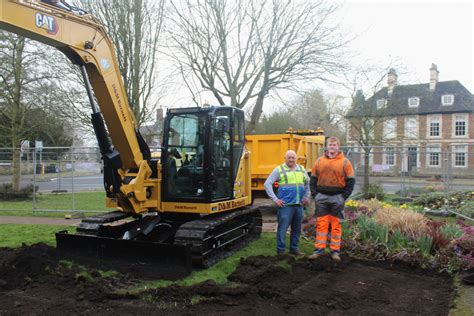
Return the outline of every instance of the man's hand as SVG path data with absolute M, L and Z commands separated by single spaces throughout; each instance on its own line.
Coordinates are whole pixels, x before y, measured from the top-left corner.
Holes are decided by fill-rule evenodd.
M 308 205 L 310 201 L 309 202 L 309 198 L 303 198 L 301 202 L 303 205 Z
M 283 207 L 285 204 L 286 203 L 282 200 L 278 199 L 274 202 L 276 203 L 278 207 Z

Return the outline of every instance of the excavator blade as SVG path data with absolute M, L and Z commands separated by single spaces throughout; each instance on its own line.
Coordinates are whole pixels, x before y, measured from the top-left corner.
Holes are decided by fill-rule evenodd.
M 118 239 L 114 238 L 75 234 L 69 234 L 66 230 L 56 233 L 57 250 L 59 257 L 97 266 L 101 269 L 109 269 L 121 271 L 146 277 L 161 278 L 173 280 L 181 278 L 190 274 L 192 270 L 192 264 L 191 249 L 190 245 L 173 245 L 155 242 Z

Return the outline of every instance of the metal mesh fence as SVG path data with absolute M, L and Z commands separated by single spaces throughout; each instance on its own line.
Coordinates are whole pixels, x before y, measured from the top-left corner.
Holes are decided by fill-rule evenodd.
M 11 195 L 0 203 L 0 210 L 17 211 L 47 212 L 79 212 L 106 211 L 104 204 L 104 193 L 102 175 L 102 164 L 98 147 L 46 147 L 39 149 L 34 148 L 20 151 L 21 162 L 19 167 L 20 177 L 20 188 L 30 188 L 31 194 L 29 200 L 22 199 L 23 193 L 19 192 L 17 196 Z M 0 185 L 5 186 L 11 184 L 15 167 L 13 161 L 14 149 L 4 148 L 0 150 Z M 17 201 L 22 198 L 21 202 Z
M 422 188 L 435 191 L 474 190 L 474 145 L 450 145 L 444 147 L 438 146 L 410 147 L 384 146 L 367 148 L 355 147 L 348 147 L 342 148 L 353 165 L 357 176 L 357 186 L 359 190 L 364 181 L 364 176 L 369 178 L 369 183 L 381 184 L 387 193 L 405 195 Z
M 456 144 L 447 144 L 443 145 L 417 146 L 375 146 L 367 149 L 359 147 L 341 147 L 354 167 L 356 174 L 356 186 L 354 192 L 361 192 L 365 180 L 382 188 L 385 194 L 395 194 L 401 197 L 411 197 L 423 192 L 443 192 L 449 200 L 449 191 L 474 191 L 474 145 Z M 34 148 L 21 151 L 20 178 L 21 187 L 30 185 L 34 187 L 34 193 L 29 200 L 12 202 L 4 200 L 0 201 L 0 210 L 29 210 L 35 212 L 48 212 L 61 211 L 74 212 L 107 211 L 104 205 L 105 195 L 103 185 L 102 164 L 98 147 L 45 147 L 40 150 Z M 0 185 L 4 186 L 12 182 L 14 149 L 4 147 L 0 152 Z

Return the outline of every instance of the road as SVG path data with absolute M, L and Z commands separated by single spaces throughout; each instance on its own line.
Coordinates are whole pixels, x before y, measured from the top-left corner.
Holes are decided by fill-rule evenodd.
M 43 193 L 59 190 L 67 190 L 68 192 L 95 191 L 103 190 L 103 181 L 102 174 L 76 176 L 72 177 L 70 174 L 59 176 L 56 174 L 36 178 L 36 184 L 38 187 L 38 191 Z M 381 177 L 375 177 L 371 179 L 371 183 L 377 183 L 383 186 L 385 193 L 393 194 L 401 189 L 399 178 Z M 434 182 L 423 179 L 416 178 L 416 179 L 405 180 L 405 188 L 412 187 L 437 186 L 443 189 L 443 182 Z M 451 187 L 455 190 L 474 190 L 474 179 L 454 179 Z M 23 176 L 21 184 L 23 186 L 34 182 L 32 176 Z M 360 191 L 363 180 L 359 176 L 356 182 L 355 192 Z M 0 183 L 6 183 L 11 181 L 10 177 L 6 176 L 0 176 Z

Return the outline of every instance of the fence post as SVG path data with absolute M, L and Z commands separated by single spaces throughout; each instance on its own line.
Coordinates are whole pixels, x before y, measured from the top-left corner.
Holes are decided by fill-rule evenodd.
M 37 165 L 36 158 L 37 154 L 36 149 L 36 145 L 33 149 L 33 203 L 32 210 L 34 215 L 36 208 L 36 179 Z
M 406 198 L 405 176 L 405 150 L 406 149 L 402 148 L 400 150 L 400 196 L 404 198 L 405 196 Z
M 74 176 L 75 162 L 74 151 L 74 147 L 71 147 L 71 152 L 70 150 L 71 158 L 71 180 L 72 189 L 71 187 L 72 193 L 72 212 L 75 212 L 75 196 L 74 183 L 75 181 Z

